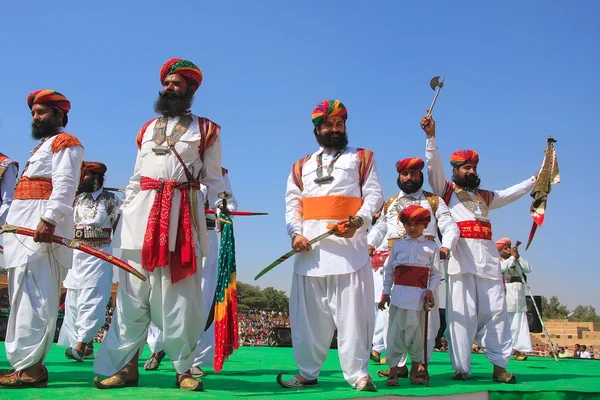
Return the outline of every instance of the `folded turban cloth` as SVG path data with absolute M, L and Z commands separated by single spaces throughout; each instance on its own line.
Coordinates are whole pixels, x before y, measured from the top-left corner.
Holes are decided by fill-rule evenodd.
M 499 240 L 495 243 L 498 250 L 499 251 L 503 249 L 504 247 L 508 245 L 510 248 L 511 246 L 511 242 L 510 238 L 506 238 L 506 237 Z
M 324 100 L 318 104 L 315 108 L 312 113 L 312 122 L 315 127 L 319 126 L 328 116 L 337 116 L 341 117 L 344 121 L 348 118 L 347 114 L 347 110 L 341 101 L 337 100 Z
M 106 165 L 100 162 L 92 161 L 85 161 L 83 167 L 83 173 L 88 172 L 92 173 L 103 174 L 102 175 L 106 173 L 107 169 Z
M 176 58 L 172 58 L 163 65 L 160 72 L 160 80 L 163 85 L 167 75 L 176 74 L 184 78 L 194 92 L 201 84 L 203 77 L 201 70 L 193 63 L 187 60 Z
M 417 205 L 411 205 L 402 210 L 399 214 L 401 223 L 412 221 L 426 225 L 430 224 L 431 218 L 431 212 L 427 209 L 421 206 Z
M 58 92 L 48 89 L 38 90 L 30 93 L 27 98 L 27 104 L 31 110 L 34 104 L 43 104 L 62 111 L 66 114 L 71 109 L 71 105 L 69 101 L 65 96 Z
M 402 171 L 410 169 L 413 170 L 421 171 L 424 167 L 424 161 L 420 158 L 406 158 L 402 160 L 401 160 L 396 163 L 396 168 L 398 173 L 401 173 Z
M 459 167 L 465 164 L 470 163 L 477 165 L 479 161 L 478 153 L 472 150 L 458 150 L 452 154 L 450 158 L 450 162 L 453 167 Z

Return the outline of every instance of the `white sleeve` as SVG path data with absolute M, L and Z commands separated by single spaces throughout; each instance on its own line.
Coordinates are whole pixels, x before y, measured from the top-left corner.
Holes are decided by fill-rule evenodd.
M 46 210 L 42 216 L 59 224 L 63 220 L 65 216 L 73 214 L 73 205 L 80 179 L 82 163 L 84 159 L 84 149 L 80 146 L 71 146 L 52 154 L 52 192 L 46 204 Z
M 378 249 L 385 237 L 387 233 L 387 219 L 384 212 L 383 213 L 383 209 L 381 215 L 374 226 L 372 226 L 367 236 L 367 240 L 368 244 Z
M 222 148 L 220 134 L 213 144 L 205 151 L 202 162 L 202 166 L 200 176 L 200 180 L 207 188 L 207 198 L 209 203 L 209 207 L 215 209 L 222 204 L 222 199 L 218 199 L 218 194 L 226 191 L 226 187 L 222 171 Z
M 429 282 L 428 289 L 432 291 L 436 290 L 441 282 L 442 272 L 440 265 L 440 259 L 439 248 L 435 245 L 433 258 L 431 266 Z
M 428 173 L 428 181 L 434 193 L 442 197 L 445 189 L 448 182 L 445 177 L 444 171 L 437 147 L 435 137 L 428 137 L 426 140 L 426 157 Z
M 524 273 L 530 273 L 532 270 L 531 266 L 529 264 L 523 257 L 519 257 L 519 258 L 516 262 L 516 263 Z
M 133 174 L 130 178 L 129 182 L 125 190 L 125 197 L 122 203 L 121 207 L 121 211 L 125 209 L 128 205 L 128 204 L 132 202 L 135 197 L 140 191 L 140 183 L 141 175 L 140 171 L 141 165 L 141 159 L 140 155 L 141 151 L 138 150 Z
M 228 173 L 227 173 L 223 176 L 226 189 L 226 192 L 230 194 L 231 196 L 232 197 L 227 200 L 227 209 L 231 212 L 238 210 L 238 204 L 236 199 L 232 191 L 231 184 L 230 182 Z
M 500 260 L 501 273 L 506 271 L 510 268 L 514 266 L 515 262 L 515 258 L 512 256 L 505 260 L 504 261 L 501 257 Z
M 0 224 L 4 223 L 14 196 L 14 190 L 16 183 L 18 175 L 18 169 L 15 163 L 11 163 L 6 169 L 0 182 Z
M 380 209 L 383 204 L 383 193 L 381 184 L 378 175 L 377 166 L 375 160 L 374 160 L 370 171 L 362 186 L 362 192 L 363 204 L 355 216 L 360 216 L 363 220 L 363 225 L 360 229 L 368 229 L 373 216 Z
M 392 249 L 384 265 L 384 270 L 383 293 L 385 295 L 390 295 L 393 284 L 394 276 L 394 268 L 393 261 L 396 257 L 396 251 L 394 250 L 394 246 L 392 246 Z
M 512 186 L 504 190 L 494 191 L 494 196 L 491 202 L 490 201 L 489 209 L 497 209 L 517 200 L 526 194 L 535 186 L 536 180 L 534 177 L 532 177 L 518 184 Z
M 448 208 L 444 201 L 439 197 L 439 202 L 436 214 L 437 224 L 442 236 L 441 246 L 447 248 L 452 251 L 458 240 L 460 236 L 460 231 L 456 223 L 452 217 Z
M 291 173 L 290 174 L 287 181 L 285 200 L 286 202 L 286 213 L 285 213 L 287 233 L 292 239 L 295 234 L 302 234 L 302 220 L 303 212 L 302 193 L 300 189 L 296 184 Z

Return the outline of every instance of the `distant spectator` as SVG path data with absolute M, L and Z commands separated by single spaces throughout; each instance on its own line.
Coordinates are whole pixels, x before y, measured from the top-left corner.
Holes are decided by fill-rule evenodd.
M 584 359 L 590 359 L 591 357 L 590 353 L 587 350 L 587 349 L 586 345 L 582 345 L 581 348 L 580 354 L 579 358 Z
M 579 344 L 575 344 L 575 348 L 573 356 L 573 358 L 580 358 L 580 356 L 581 346 Z

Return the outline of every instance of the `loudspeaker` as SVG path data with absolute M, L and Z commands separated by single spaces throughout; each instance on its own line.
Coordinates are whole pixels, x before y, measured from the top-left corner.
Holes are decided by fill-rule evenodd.
M 526 296 L 526 312 L 528 323 L 530 333 L 540 333 L 543 331 L 541 322 L 535 309 L 533 302 L 534 300 L 541 315 L 542 309 L 541 296 L 533 296 L 533 300 L 532 300 L 531 296 Z
M 272 347 L 292 347 L 292 341 L 291 328 L 281 327 L 275 327 L 270 333 L 268 341 L 268 345 Z M 330 348 L 337 349 L 337 328 L 334 332 L 334 334 Z

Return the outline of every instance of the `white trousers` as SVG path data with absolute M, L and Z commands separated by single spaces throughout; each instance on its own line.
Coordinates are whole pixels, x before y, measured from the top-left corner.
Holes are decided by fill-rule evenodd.
M 436 338 L 440 329 L 441 323 L 439 312 L 437 292 L 434 292 L 434 300 L 435 306 L 431 308 L 428 314 L 428 329 L 427 344 L 428 362 L 431 360 Z M 389 309 L 384 310 L 384 329 L 385 347 L 388 348 L 389 320 Z M 407 360 L 407 354 L 403 354 L 399 359 L 397 366 L 400 367 L 405 367 Z M 410 361 L 414 361 L 412 357 Z M 389 363 L 389 356 L 388 358 L 388 365 Z
M 448 322 L 448 329 L 450 337 L 449 353 L 453 367 L 456 371 L 471 374 L 471 350 L 474 339 L 484 351 L 488 360 L 493 364 L 506 369 L 512 351 L 511 344 L 510 328 L 506 306 L 503 281 L 486 279 L 467 273 L 448 276 L 449 292 L 447 308 Z
M 302 377 L 312 380 L 317 378 L 328 353 L 336 326 L 339 358 L 344 378 L 349 384 L 354 386 L 358 380 L 368 375 L 368 366 L 374 329 L 374 321 L 373 304 L 374 292 L 372 268 L 370 262 L 354 273 L 318 277 L 305 276 L 294 274 L 292 284 L 290 302 L 290 319 L 294 357 Z
M 204 320 L 204 309 L 201 289 L 202 267 L 194 275 L 172 284 L 169 267 L 157 268 L 152 272 L 141 269 L 141 250 L 122 250 L 122 259 L 134 267 L 148 278 L 145 282 L 120 269 L 117 302 L 110 327 L 98 352 L 94 366 L 94 372 L 101 375 L 110 376 L 122 369 L 135 355 L 141 352 L 145 344 L 149 325 L 152 321 L 164 334 L 164 349 L 172 361 L 177 373 L 184 373 L 192 367 L 198 339 L 202 329 L 198 322 Z
M 386 316 L 384 311 L 378 309 L 378 303 L 375 303 L 375 324 L 373 340 L 373 350 L 379 353 L 383 352 L 385 349 L 385 322 Z
M 520 312 L 514 313 L 508 312 L 509 317 L 511 334 L 512 342 L 512 348 L 520 352 L 532 352 L 532 347 L 529 328 L 528 323 L 527 316 L 525 312 Z
M 44 360 L 51 348 L 55 334 L 60 295 L 60 286 L 67 271 L 56 262 L 50 252 L 33 262 L 14 268 L 8 269 L 8 280 L 11 309 L 8 322 L 5 344 L 7 358 L 12 367 L 16 370 L 22 370 L 32 366 L 38 362 Z
M 92 341 L 100 329 L 106 322 L 106 307 L 110 299 L 111 293 L 111 285 L 103 285 L 105 286 L 76 289 L 68 289 L 65 301 L 65 314 L 58 341 L 58 345 L 68 347 L 75 347 L 79 342 L 88 343 Z
M 387 336 L 387 350 L 386 357 L 390 368 L 398 366 L 401 361 L 406 362 L 406 354 L 410 356 L 412 362 L 423 362 L 424 358 L 424 311 L 408 310 L 391 305 L 389 311 L 389 324 Z
M 193 366 L 212 366 L 214 359 L 214 323 L 212 323 L 208 330 L 204 331 L 205 325 L 210 312 L 216 289 L 218 269 L 218 251 L 219 253 L 218 237 L 217 232 L 213 229 L 208 231 L 209 255 L 203 261 L 202 282 L 201 284 L 204 302 L 204 321 L 201 326 L 202 332 L 198 341 L 196 353 Z M 164 349 L 162 333 L 157 326 L 151 323 L 148 333 L 147 342 L 152 352 L 158 352 Z

